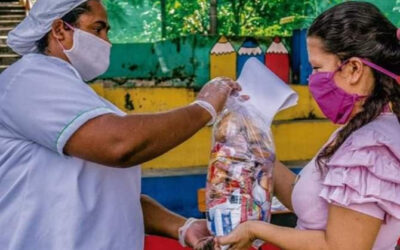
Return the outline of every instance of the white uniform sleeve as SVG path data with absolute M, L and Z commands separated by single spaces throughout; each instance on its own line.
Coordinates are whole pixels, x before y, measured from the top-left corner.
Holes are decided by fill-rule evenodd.
M 24 70 L 15 76 L 8 82 L 0 95 L 0 119 L 9 130 L 18 137 L 24 140 L 28 140 L 41 145 L 53 151 L 63 154 L 63 148 L 71 136 L 85 123 L 89 120 L 107 113 L 115 113 L 97 95 L 93 90 L 82 81 L 67 68 L 47 69 L 43 67 L 41 73 L 38 67 L 32 67 L 35 69 Z

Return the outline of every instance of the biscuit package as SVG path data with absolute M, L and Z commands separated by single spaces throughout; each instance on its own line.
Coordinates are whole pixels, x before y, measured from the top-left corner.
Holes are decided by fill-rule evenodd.
M 212 146 L 208 170 L 206 189 L 206 203 L 207 209 L 206 213 L 209 230 L 216 236 L 228 235 L 239 224 L 249 220 L 257 220 L 269 222 L 271 217 L 271 205 L 273 194 L 273 170 L 276 157 L 274 144 L 270 127 L 273 117 L 279 110 L 291 106 L 297 102 L 297 96 L 284 82 L 279 82 L 265 66 L 256 60 L 250 60 L 245 65 L 241 76 L 238 80 L 242 87 L 244 94 L 248 94 L 251 99 L 247 102 L 243 102 L 234 97 L 230 97 L 225 108 L 219 115 L 213 129 Z M 270 98 L 273 105 L 277 106 L 274 111 L 270 106 L 264 110 L 261 105 L 268 105 L 263 98 L 268 98 L 269 93 L 259 94 L 263 92 L 255 93 L 259 90 L 267 91 L 265 83 L 268 79 L 275 84 L 280 84 L 276 87 L 284 89 L 282 99 Z M 265 85 L 259 89 L 253 87 L 260 83 Z M 259 247 L 263 242 L 255 241 L 254 246 Z M 287 105 L 281 105 L 284 100 Z M 257 75 L 262 79 L 256 80 Z
M 250 220 L 260 220 L 269 222 L 271 215 L 271 207 L 273 188 L 273 170 L 275 158 L 275 151 L 270 129 L 253 111 L 247 109 L 237 101 L 230 100 L 228 106 L 220 115 L 213 129 L 214 136 L 207 179 L 206 195 L 207 209 L 207 217 L 210 231 L 215 235 L 219 236 L 228 234 L 240 223 Z

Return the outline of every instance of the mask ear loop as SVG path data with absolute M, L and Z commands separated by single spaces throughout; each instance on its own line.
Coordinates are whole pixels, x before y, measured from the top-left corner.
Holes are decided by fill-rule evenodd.
M 368 66 L 394 79 L 400 84 L 400 76 L 399 76 L 394 73 L 387 70 L 382 67 L 371 62 L 366 59 L 361 58 L 361 61 Z M 390 101 L 386 107 L 385 105 L 384 112 L 393 112 L 392 104 Z
M 368 95 L 361 95 L 355 94 L 353 95 L 354 101 L 358 101 L 364 99 L 368 97 Z M 350 60 L 348 59 L 344 61 L 339 67 L 336 71 L 336 72 L 341 70 L 347 63 L 349 63 Z
M 64 21 L 62 22 L 69 28 L 74 31 L 75 29 L 73 26 L 68 23 Z M 63 50 L 66 50 L 60 41 L 57 39 L 58 44 L 60 45 Z
M 74 31 L 75 29 L 75 27 L 74 27 L 70 24 L 64 21 L 63 21 L 65 25 L 66 23 L 66 26 L 70 28 L 70 29 Z
M 349 59 L 346 60 L 340 65 L 336 71 L 336 72 L 342 70 L 342 69 L 349 61 Z
M 384 69 L 384 68 L 369 61 L 365 59 L 361 58 L 361 61 L 368 66 L 394 79 L 400 84 L 400 76 L 388 70 Z
M 57 41 L 60 46 L 64 51 L 65 49 L 61 42 L 57 39 Z
M 341 71 L 341 70 L 349 61 L 350 60 L 345 60 L 333 73 L 331 77 L 332 79 L 336 73 L 340 71 Z

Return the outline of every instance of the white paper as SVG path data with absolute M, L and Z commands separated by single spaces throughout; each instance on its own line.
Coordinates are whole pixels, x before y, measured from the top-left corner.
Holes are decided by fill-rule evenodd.
M 275 116 L 278 112 L 293 106 L 297 105 L 298 99 L 298 94 L 294 91 L 284 82 L 256 58 L 248 59 L 243 68 L 241 74 L 237 80 L 237 82 L 241 85 L 242 89 L 241 95 L 249 95 L 251 99 L 244 103 L 244 105 L 248 105 L 257 110 L 262 114 L 266 123 L 270 126 Z

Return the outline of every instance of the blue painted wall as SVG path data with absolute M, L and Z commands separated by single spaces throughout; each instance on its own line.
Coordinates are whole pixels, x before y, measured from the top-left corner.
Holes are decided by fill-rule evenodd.
M 257 58 L 263 65 L 265 62 L 265 52 L 263 51 L 262 50 L 260 54 L 253 55 L 249 55 L 243 54 L 242 55 L 238 54 L 237 65 L 237 76 L 239 76 L 240 75 L 246 61 L 251 58 L 253 57 Z M 259 47 L 261 49 L 260 45 L 259 45 L 255 39 L 251 38 L 247 38 L 239 49 L 239 52 L 241 48 L 246 48 L 248 49 L 255 48 Z
M 150 196 L 172 211 L 177 213 L 186 217 L 204 218 L 204 214 L 199 212 L 198 207 L 197 193 L 198 189 L 204 188 L 206 183 L 206 177 L 205 173 L 200 175 L 171 176 L 165 177 L 146 177 L 142 179 L 142 193 Z M 292 171 L 297 174 L 302 168 L 293 168 Z
M 312 68 L 309 62 L 306 43 L 307 29 L 302 29 L 300 30 L 294 30 L 292 38 L 292 51 L 291 55 L 292 65 L 292 69 L 293 83 L 299 83 L 303 85 L 308 85 L 308 78 L 312 71 Z
M 198 211 L 197 190 L 205 187 L 206 179 L 206 175 L 201 175 L 176 176 L 166 177 L 160 177 L 142 178 L 142 193 L 150 196 L 172 211 L 173 211 L 186 217 L 204 218 L 204 215 Z

